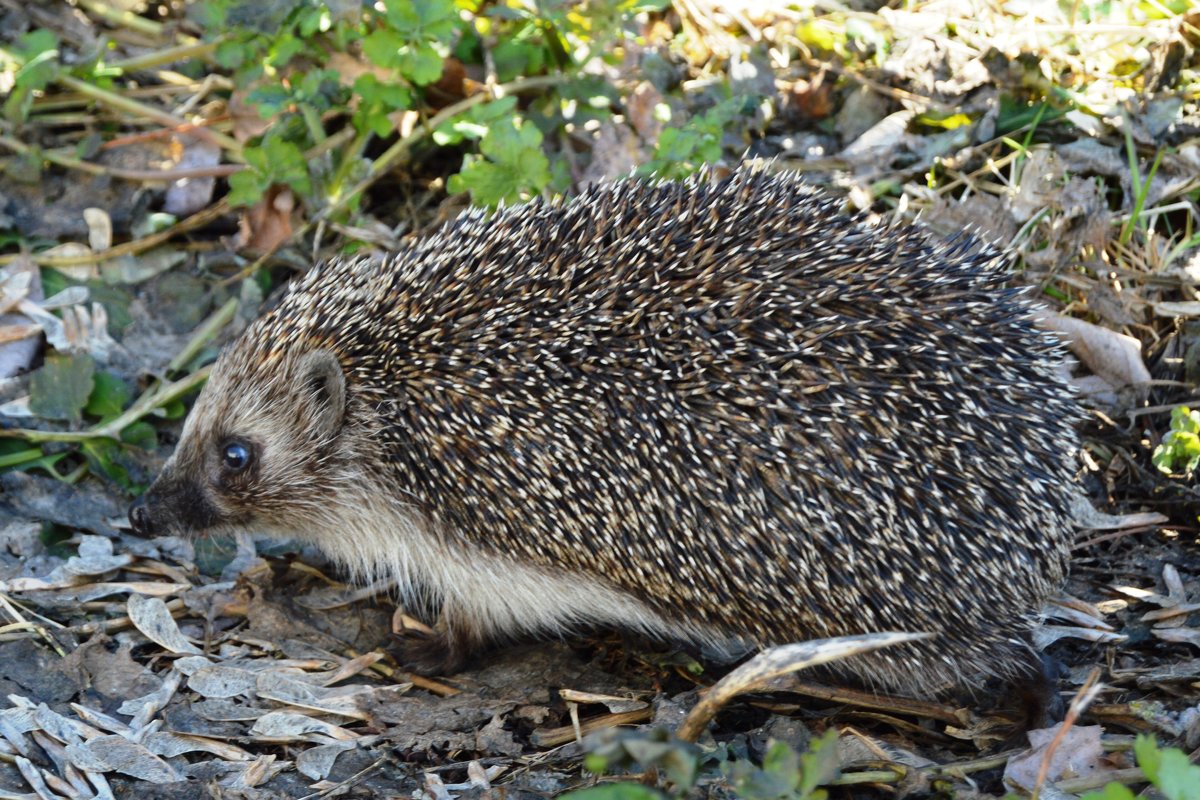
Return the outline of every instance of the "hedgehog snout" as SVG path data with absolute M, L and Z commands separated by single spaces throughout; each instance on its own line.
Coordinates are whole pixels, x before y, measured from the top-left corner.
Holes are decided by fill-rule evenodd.
M 169 469 L 169 464 L 144 494 L 132 504 L 129 510 L 129 519 L 133 532 L 139 536 L 149 537 L 179 533 L 196 533 L 220 524 L 223 520 L 223 516 L 203 489 L 188 477 L 179 475 Z

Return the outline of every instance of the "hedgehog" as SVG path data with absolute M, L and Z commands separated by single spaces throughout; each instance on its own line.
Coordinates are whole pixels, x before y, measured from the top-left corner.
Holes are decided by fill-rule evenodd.
M 1059 344 L 1036 321 L 1041 311 L 1025 290 L 1012 287 L 1000 252 L 965 235 L 939 242 L 916 226 L 878 227 L 792 175 L 742 170 L 679 182 L 628 180 L 588 188 L 572 201 L 536 200 L 490 214 L 472 210 L 399 255 L 333 260 L 310 271 L 220 355 L 162 472 L 130 512 L 132 528 L 142 535 L 247 529 L 311 541 L 362 580 L 391 580 L 407 604 L 437 618 L 431 635 L 402 638 L 398 653 L 413 671 L 448 675 L 487 647 L 513 639 L 608 627 L 731 653 L 778 643 L 889 630 L 932 632 L 935 638 L 857 657 L 838 666 L 841 675 L 881 689 L 922 697 L 990 675 L 1014 681 L 1037 671 L 1029 637 L 1039 606 L 1063 584 L 1072 529 L 1069 509 L 1078 407 L 1062 376 Z

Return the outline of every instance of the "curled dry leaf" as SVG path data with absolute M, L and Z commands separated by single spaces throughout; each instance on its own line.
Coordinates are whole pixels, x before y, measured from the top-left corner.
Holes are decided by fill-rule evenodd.
M 264 715 L 258 719 L 250 731 L 252 735 L 283 741 L 317 741 L 325 744 L 328 739 L 343 741 L 354 741 L 362 738 L 357 734 L 336 725 L 295 712 L 285 711 L 275 711 Z
M 1097 376 L 1104 379 L 1112 388 L 1145 385 L 1152 379 L 1142 360 L 1139 341 L 1132 337 L 1074 318 L 1046 315 L 1041 320 L 1044 326 L 1061 334 L 1072 352 Z
M 259 253 L 270 252 L 290 238 L 292 231 L 291 215 L 295 205 L 295 197 L 289 189 L 277 186 L 267 191 L 259 202 L 244 212 L 239 219 L 239 230 L 234 246 L 238 249 Z
M 198 655 L 202 652 L 189 642 L 179 629 L 164 601 L 159 598 L 151 598 L 136 594 L 130 596 L 127 605 L 128 614 L 133 625 L 148 638 L 173 653 L 184 653 Z

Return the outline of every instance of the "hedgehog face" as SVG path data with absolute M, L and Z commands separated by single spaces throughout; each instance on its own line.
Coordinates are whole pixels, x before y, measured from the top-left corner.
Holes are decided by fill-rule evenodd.
M 276 528 L 303 535 L 303 521 L 312 519 L 316 508 L 325 504 L 347 478 L 344 439 L 347 386 L 342 367 L 329 350 L 241 354 L 236 344 L 232 351 L 222 356 L 185 424 L 179 445 L 159 476 L 129 514 L 135 531 L 143 535 L 175 533 L 194 534 L 220 528 L 246 527 L 269 532 Z

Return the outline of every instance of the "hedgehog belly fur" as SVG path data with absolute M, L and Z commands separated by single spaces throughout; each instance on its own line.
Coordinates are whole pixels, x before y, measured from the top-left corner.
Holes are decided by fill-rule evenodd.
M 386 582 L 394 586 L 402 600 L 420 610 L 440 610 L 442 623 L 477 647 L 531 635 L 561 636 L 591 625 L 632 630 L 660 640 L 685 641 L 705 646 L 710 654 L 726 658 L 746 650 L 750 644 L 692 620 L 666 617 L 639 599 L 597 577 L 543 567 L 482 550 L 453 533 L 437 532 L 434 523 L 412 508 L 392 502 L 381 508 L 380 493 L 365 492 L 357 501 L 339 502 L 336 516 L 313 522 L 333 529 L 306 535 L 362 583 Z

